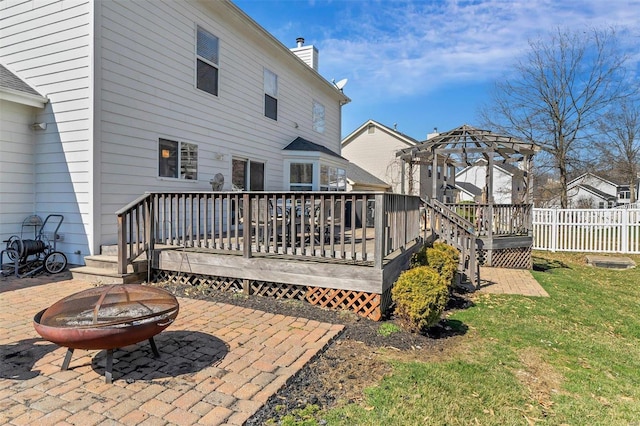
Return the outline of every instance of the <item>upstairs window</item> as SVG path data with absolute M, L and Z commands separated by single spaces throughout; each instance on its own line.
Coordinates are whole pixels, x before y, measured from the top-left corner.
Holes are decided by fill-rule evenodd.
M 277 121 L 278 99 L 277 101 L 278 93 L 278 78 L 276 74 L 272 72 L 267 69 L 264 69 L 264 112 L 265 116 Z
M 323 104 L 314 100 L 312 110 L 312 116 L 313 130 L 320 133 L 324 133 L 325 125 L 325 108 Z
M 198 26 L 197 31 L 197 65 L 196 63 L 197 73 L 196 79 L 197 88 L 216 96 L 218 95 L 219 54 L 219 39 L 207 31 Z
M 159 177 L 192 180 L 197 180 L 198 152 L 198 146 L 190 143 L 159 139 Z

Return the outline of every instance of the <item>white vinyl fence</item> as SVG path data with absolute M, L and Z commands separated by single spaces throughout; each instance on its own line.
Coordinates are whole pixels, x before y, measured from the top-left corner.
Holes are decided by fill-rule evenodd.
M 640 209 L 575 209 L 533 208 L 533 249 L 557 251 L 619 253 L 640 253 Z

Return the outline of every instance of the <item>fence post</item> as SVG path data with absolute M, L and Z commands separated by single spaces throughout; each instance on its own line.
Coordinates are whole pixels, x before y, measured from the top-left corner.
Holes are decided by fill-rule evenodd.
M 122 214 L 118 215 L 117 220 L 118 244 L 118 274 L 125 274 L 127 269 L 127 213 Z
M 621 253 L 629 253 L 629 219 L 630 209 L 620 209 L 620 214 L 622 215 L 621 220 L 621 227 L 622 229 L 620 234 L 622 239 L 621 244 Z
M 557 246 L 559 218 L 559 211 L 556 207 L 553 211 L 553 218 L 551 226 L 551 245 L 550 250 L 555 253 Z

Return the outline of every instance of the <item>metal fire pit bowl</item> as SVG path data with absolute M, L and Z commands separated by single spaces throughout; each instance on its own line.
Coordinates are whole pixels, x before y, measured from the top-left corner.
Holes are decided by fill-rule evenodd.
M 160 357 L 153 337 L 169 326 L 178 315 L 179 307 L 177 299 L 166 290 L 135 284 L 123 284 L 98 287 L 79 292 L 60 300 L 48 308 L 39 312 L 34 318 L 34 327 L 38 334 L 45 339 L 68 349 L 61 369 L 67 371 L 74 349 L 107 349 L 107 362 L 105 377 L 106 383 L 111 383 L 112 379 L 113 350 L 143 341 L 148 340 L 155 356 Z

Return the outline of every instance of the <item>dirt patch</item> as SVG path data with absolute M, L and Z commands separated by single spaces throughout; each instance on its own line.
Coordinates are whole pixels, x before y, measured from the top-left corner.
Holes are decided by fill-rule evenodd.
M 271 419 L 276 425 L 285 416 L 312 403 L 323 409 L 345 404 L 362 401 L 364 389 L 375 384 L 391 372 L 390 359 L 424 361 L 437 361 L 447 358 L 458 344 L 457 336 L 463 335 L 466 331 L 465 325 L 445 318 L 425 335 L 398 331 L 385 335 L 381 334 L 381 325 L 388 324 L 392 330 L 396 329 L 393 317 L 381 322 L 370 321 L 348 312 L 320 308 L 298 300 L 287 300 L 256 296 L 248 297 L 238 293 L 212 291 L 204 287 L 193 287 L 164 283 L 155 284 L 168 289 L 175 295 L 237 305 L 262 311 L 306 318 L 324 322 L 346 325 L 343 333 L 303 369 L 282 389 L 263 406 L 246 424 L 251 425 L 262 425 Z M 447 308 L 450 312 L 470 306 L 472 302 L 463 294 L 454 294 Z
M 538 352 L 531 348 L 527 348 L 519 353 L 519 358 L 525 369 L 515 371 L 515 375 L 522 384 L 527 387 L 531 396 L 541 407 L 545 415 L 551 415 L 553 412 L 553 406 L 552 395 L 558 393 L 564 378 L 556 369 L 549 364 L 545 362 Z

